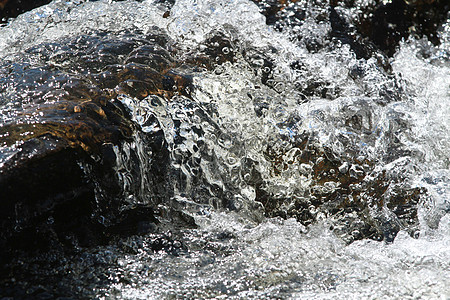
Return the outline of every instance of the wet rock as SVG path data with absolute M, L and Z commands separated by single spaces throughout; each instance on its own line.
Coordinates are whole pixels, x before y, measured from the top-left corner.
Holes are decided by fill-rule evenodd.
M 178 227 L 196 227 L 192 217 L 174 208 L 163 212 L 158 206 L 172 196 L 168 181 L 169 153 L 163 130 L 155 115 L 149 115 L 138 125 L 124 99 L 141 100 L 150 95 L 169 101 L 175 94 L 189 97 L 192 81 L 191 70 L 186 61 L 181 63 L 175 58 L 176 52 L 170 40 L 158 28 L 145 35 L 140 32 L 92 32 L 86 35 L 65 38 L 28 49 L 14 61 L 3 61 L 0 68 L 0 295 L 17 299 L 70 297 L 94 298 L 94 288 L 112 281 L 104 275 L 107 266 L 118 263 L 116 253 L 143 249 L 141 236 L 146 236 L 146 248 L 152 251 L 167 251 L 175 254 L 183 249 L 183 245 L 163 233 Z M 137 246 L 122 248 L 128 236 L 136 236 L 134 242 Z M 116 247 L 112 253 L 107 247 Z
M 255 179 L 261 177 L 250 164 L 251 175 L 248 183 L 255 188 L 257 201 L 262 203 L 268 216 L 294 217 L 306 226 L 323 218 L 331 221 L 334 232 L 347 242 L 365 238 L 391 241 L 399 230 L 406 229 L 413 237 L 417 229 L 417 204 L 427 197 L 427 192 L 405 181 L 407 177 L 401 174 L 391 174 L 385 170 L 379 170 L 375 167 L 379 162 L 359 156 L 358 151 L 343 140 L 339 141 L 346 149 L 346 155 L 336 153 L 333 148 L 323 145 L 313 134 L 296 134 L 294 143 L 291 137 L 280 136 L 280 141 L 275 141 L 266 149 L 265 156 L 272 166 L 272 176 L 299 172 L 309 186 L 304 192 L 296 192 L 295 199 L 279 195 L 264 181 Z M 332 1 L 328 3 L 320 1 L 254 1 L 266 17 L 266 23 L 279 31 L 286 31 L 293 42 L 301 46 L 310 52 L 331 51 L 344 45 L 348 46 L 361 63 L 350 68 L 349 75 L 358 84 L 370 79 L 366 77 L 369 72 L 377 72 L 378 78 L 385 78 L 373 99 L 381 106 L 402 99 L 402 88 L 393 76 L 388 57 L 394 53 L 400 41 L 411 35 L 419 37 L 425 36 L 434 43 L 439 43 L 435 36 L 437 28 L 446 20 L 449 8 L 446 1 L 416 1 L 412 2 L 394 1 L 368 1 L 363 4 L 352 1 Z M 331 89 L 332 83 L 310 74 L 307 66 L 302 60 L 291 63 L 290 68 L 303 76 L 295 88 L 299 91 L 303 101 L 312 101 L 319 98 L 333 100 L 338 99 L 341 92 L 338 87 Z M 371 135 L 378 134 L 371 124 L 371 116 L 345 112 L 342 117 L 343 126 L 369 144 Z M 382 164 L 393 162 L 400 158 L 413 156 L 394 135 L 387 133 L 387 148 Z M 264 65 L 269 65 L 274 55 L 261 54 Z M 255 110 L 260 115 L 265 103 L 255 103 Z M 397 117 L 395 126 L 409 128 Z M 376 61 L 376 68 L 370 68 L 363 62 Z M 362 103 L 362 111 L 368 110 L 368 103 Z M 271 87 L 269 79 L 262 82 Z M 315 28 L 315 33 L 308 30 L 311 26 Z
M 374 49 L 379 49 L 389 56 L 393 55 L 400 41 L 412 35 L 420 38 L 426 36 L 433 44 L 437 45 L 439 41 L 436 31 L 447 19 L 450 8 L 448 1 L 438 0 L 416 1 L 406 1 L 402 0 L 384 1 L 373 0 L 362 3 L 351 0 L 334 0 L 327 4 L 320 1 L 308 1 L 292 0 L 288 1 L 270 0 L 256 0 L 254 1 L 260 8 L 262 14 L 266 16 L 266 23 L 281 31 L 291 28 L 294 32 L 311 18 L 315 18 L 317 23 L 327 20 L 331 21 L 331 33 L 330 37 L 335 38 L 348 45 L 352 48 L 357 56 L 367 59 L 373 55 Z M 297 39 L 304 42 L 308 49 L 313 52 L 325 47 L 324 41 L 316 38 L 312 35 L 306 35 L 300 30 Z M 311 10 L 315 12 L 311 14 Z
M 333 150 L 320 144 L 313 136 L 304 135 L 288 148 L 280 148 L 275 145 L 268 147 L 265 154 L 272 165 L 273 176 L 281 176 L 285 172 L 296 169 L 309 183 L 309 188 L 291 198 L 281 197 L 271 192 L 269 186 L 259 179 L 261 175 L 255 171 L 250 161 L 249 169 L 253 170 L 248 183 L 254 187 L 256 192 L 256 200 L 263 204 L 267 216 L 287 218 L 293 217 L 306 226 L 326 218 L 335 234 L 348 243 L 361 239 L 369 238 L 379 240 L 392 241 L 400 230 L 407 230 L 413 237 L 418 229 L 417 205 L 427 197 L 427 190 L 411 186 L 406 180 L 406 174 L 390 174 L 384 170 L 378 170 L 373 162 L 365 158 L 351 155 L 345 158 L 336 154 Z
M 243 59 L 257 78 L 258 85 L 266 85 L 282 95 L 274 80 L 277 49 L 240 48 L 239 42 L 231 36 L 218 31 L 211 33 L 199 47 L 183 53 L 165 34 L 155 28 L 144 34 L 138 31 L 104 32 L 95 31 L 22 50 L 24 54 L 15 61 L 5 61 L 0 66 L 0 246 L 0 294 L 26 298 L 95 297 L 94 289 L 108 282 L 133 283 L 133 276 L 118 273 L 116 277 L 106 278 L 104 271 L 112 264 L 120 265 L 118 254 L 134 255 L 147 251 L 163 251 L 175 256 L 186 249 L 169 231 L 174 228 L 191 228 L 196 226 L 193 217 L 182 210 L 203 207 L 238 211 L 258 222 L 261 203 L 267 217 L 295 218 L 305 226 L 325 220 L 333 231 L 346 242 L 369 238 L 391 242 L 399 230 L 406 229 L 413 235 L 417 225 L 417 204 L 427 196 L 425 190 L 413 187 L 407 180 L 407 169 L 398 159 L 410 155 L 392 131 L 389 137 L 389 146 L 380 162 L 363 157 L 353 145 L 342 137 L 343 154 L 322 143 L 314 134 L 289 131 L 289 136 L 281 134 L 269 142 L 263 153 L 271 174 L 261 174 L 257 161 L 246 156 L 242 141 L 237 140 L 210 117 L 219 114 L 213 104 L 203 107 L 191 97 L 194 88 L 192 74 L 204 70 L 220 72 L 218 65 Z M 311 10 L 306 11 L 307 1 L 259 1 L 268 22 L 279 30 L 296 30 L 307 20 L 326 25 L 326 30 L 317 35 L 294 35 L 292 39 L 313 54 L 347 44 L 361 63 L 349 68 L 349 78 L 363 85 L 371 66 L 364 65 L 365 60 L 377 57 L 381 81 L 392 85 L 380 90 L 374 102 L 381 106 L 399 99 L 399 90 L 390 76 L 390 67 L 381 49 L 389 54 L 390 44 L 386 49 L 344 13 L 351 1 L 328 4 L 313 2 Z M 369 102 L 355 102 L 342 113 L 342 126 L 364 142 L 381 132 L 373 126 L 372 116 L 365 109 Z M 318 99 L 338 100 L 341 90 L 319 76 L 309 76 L 310 80 L 295 88 L 299 93 L 299 102 Z M 308 188 L 296 191 L 293 197 L 274 192 L 266 178 L 289 178 L 289 171 L 308 182 Z M 219 156 L 205 146 L 205 139 L 213 137 L 220 150 L 242 159 L 231 162 L 242 168 L 227 169 Z M 248 92 L 256 117 L 265 117 L 272 104 L 270 98 L 257 97 Z M 151 112 L 141 115 L 132 109 L 137 102 L 163 110 L 172 104 L 174 112 L 165 119 Z M 312 72 L 300 59 L 290 64 L 291 71 Z M 293 116 L 283 124 L 270 124 L 287 128 L 303 122 L 299 116 Z M 393 173 L 376 165 L 396 164 L 399 173 Z M 255 198 L 256 203 L 245 203 L 240 194 L 244 185 L 249 200 Z M 215 245 L 198 243 L 198 248 L 215 251 Z M 165 133 L 160 119 L 168 121 L 171 131 Z M 217 236 L 217 240 L 232 239 L 233 235 Z M 376 3 L 367 12 L 383 8 Z M 56 274 L 65 274 L 62 284 Z M 409 127 L 399 122 L 394 127 Z M 169 162 L 177 166 L 169 171 Z M 168 10 L 173 2 L 166 1 Z M 137 276 L 145 276 L 147 269 Z M 173 189 L 179 192 L 174 198 Z
M 401 40 L 406 40 L 410 35 L 420 38 L 425 37 L 435 45 L 439 45 L 439 39 L 437 35 L 437 30 L 447 19 L 450 8 L 448 1 L 437 0 L 423 1 L 412 1 L 394 0 L 386 3 L 382 1 L 373 1 L 369 7 L 371 14 L 365 14 L 366 17 L 361 17 L 361 21 L 356 24 L 359 31 L 364 37 L 368 38 L 380 49 L 390 56 L 394 54 L 398 45 Z
M 155 29 L 155 33 L 144 36 L 140 33 L 124 32 L 116 34 L 103 32 L 62 40 L 28 49 L 19 61 L 6 62 L 0 67 L 1 141 L 0 179 L 1 217 L 1 249 L 16 248 L 53 247 L 57 244 L 73 246 L 90 246 L 104 243 L 120 224 L 131 229 L 121 231 L 132 234 L 150 230 L 157 219 L 147 220 L 151 215 L 125 213 L 134 207 L 128 201 L 145 203 L 150 210 L 168 196 L 164 178 L 168 162 L 168 152 L 162 131 L 156 118 L 149 118 L 146 125 L 152 126 L 153 131 L 149 133 L 143 132 L 140 126 L 132 121 L 127 108 L 118 99 L 125 96 L 141 99 L 151 94 L 169 98 L 175 94 L 187 94 L 186 89 L 190 84 L 190 79 L 175 69 L 175 60 L 169 52 L 168 38 Z M 143 165 L 145 161 L 151 161 L 151 166 Z

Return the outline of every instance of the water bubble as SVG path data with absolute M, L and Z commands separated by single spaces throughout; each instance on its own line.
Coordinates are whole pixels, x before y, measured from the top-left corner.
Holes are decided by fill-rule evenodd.
M 100 224 L 105 225 L 106 218 L 102 215 L 101 215 L 99 216 L 98 217 L 98 221 Z
M 262 59 L 252 59 L 251 61 L 254 65 L 258 67 L 262 67 L 264 64 L 264 60 Z
M 286 84 L 283 82 L 279 82 L 277 83 L 276 83 L 274 88 L 276 91 L 281 93 L 282 92 L 286 90 Z
M 230 149 L 233 145 L 233 141 L 229 135 L 225 134 L 221 134 L 218 139 L 218 144 L 227 149 Z
M 215 197 L 210 197 L 208 203 L 209 201 L 209 205 L 215 209 L 218 209 L 223 205 L 221 204 L 222 202 L 219 198 Z
M 231 201 L 230 202 L 230 208 L 234 210 L 240 210 L 243 206 L 244 202 L 245 202 L 242 196 L 240 195 L 235 195 Z
M 219 75 L 223 74 L 225 70 L 223 66 L 222 65 L 218 65 L 215 69 L 215 72 L 218 76 Z
M 356 165 L 352 165 L 349 171 L 350 176 L 354 178 L 358 178 L 364 175 L 364 171 L 361 166 Z
M 229 166 L 233 166 L 237 164 L 239 161 L 236 156 L 235 156 L 231 154 L 227 156 L 227 161 Z
M 344 162 L 338 169 L 340 173 L 344 174 L 347 173 L 348 169 L 349 169 L 349 165 L 348 162 Z
M 243 175 L 243 179 L 247 182 L 249 181 L 251 177 L 250 173 L 247 173 Z

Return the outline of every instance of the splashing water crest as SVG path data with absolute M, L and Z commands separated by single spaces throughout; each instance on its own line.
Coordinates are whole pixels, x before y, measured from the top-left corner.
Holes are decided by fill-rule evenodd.
M 174 195 L 160 206 L 177 205 L 194 218 L 198 228 L 181 230 L 180 239 L 188 249 L 177 254 L 151 251 L 145 247 L 151 236 L 138 240 L 137 254 L 119 254 L 118 265 L 108 269 L 111 285 L 97 290 L 98 298 L 149 299 L 174 298 L 211 298 L 378 299 L 382 298 L 413 299 L 450 299 L 450 154 L 450 22 L 440 29 L 441 45 L 435 46 L 424 39 L 403 41 L 391 62 L 393 75 L 386 74 L 375 57 L 366 60 L 357 58 L 348 45 L 327 40 L 331 25 L 317 20 L 323 12 L 300 1 L 305 8 L 304 23 L 280 33 L 267 25 L 257 6 L 246 0 L 215 1 L 181 0 L 175 3 L 167 18 L 161 16 L 165 8 L 156 1 L 93 1 L 57 1 L 24 14 L 0 30 L 0 58 L 11 60 L 21 50 L 72 35 L 104 30 L 115 32 L 136 28 L 145 33 L 155 26 L 161 28 L 182 51 L 177 54 L 182 58 L 195 51 L 203 51 L 210 46 L 208 40 L 219 33 L 227 42 L 220 52 L 233 54 L 234 59 L 217 65 L 213 70 L 192 70 L 193 86 L 191 97 L 176 95 L 168 100 L 154 94 L 141 100 L 120 94 L 119 100 L 128 107 L 135 122 L 148 134 L 162 127 L 170 155 L 170 186 Z M 352 190 L 363 190 L 353 195 L 375 203 L 380 198 L 385 201 L 380 210 L 375 204 L 367 207 L 367 218 L 386 220 L 396 219 L 391 206 L 397 190 L 423 188 L 428 192 L 418 200 L 418 228 L 399 222 L 399 232 L 391 244 L 370 239 L 348 239 L 336 228 L 350 226 L 360 215 L 350 213 L 344 221 L 325 203 L 311 204 L 311 197 L 331 195 L 340 188 L 342 183 L 332 178 L 334 173 L 347 173 L 356 180 Z M 140 195 L 126 195 L 132 201 L 152 202 L 152 196 L 145 173 L 151 163 L 148 148 L 137 134 L 134 142 L 116 149 L 118 175 L 124 187 L 134 180 L 128 167 L 129 151 L 138 151 L 142 166 Z M 307 205 L 315 222 L 311 226 L 293 218 L 282 219 L 283 211 L 288 215 L 300 204 Z M 331 155 L 341 163 L 320 181 L 314 177 L 315 167 Z M 390 178 L 392 183 L 383 193 L 372 196 L 367 191 L 378 178 Z M 310 52 L 302 42 L 296 42 L 294 35 L 308 35 L 324 47 Z M 259 200 L 263 194 L 277 207 L 273 217 L 263 217 L 269 204 Z M 299 153 L 307 152 L 300 143 L 306 138 L 312 149 L 311 160 L 305 162 Z M 412 230 L 421 234 L 413 238 L 409 234 Z

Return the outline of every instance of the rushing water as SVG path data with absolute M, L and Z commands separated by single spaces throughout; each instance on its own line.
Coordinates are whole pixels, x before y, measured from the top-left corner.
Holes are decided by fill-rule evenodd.
M 348 45 L 329 38 L 330 23 L 320 17 L 324 12 L 317 3 L 313 5 L 300 1 L 306 10 L 302 22 L 281 32 L 268 25 L 255 4 L 247 0 L 213 1 L 178 0 L 166 15 L 167 7 L 154 1 L 93 2 L 77 1 L 58 1 L 24 14 L 0 30 L 0 57 L 11 60 L 23 50 L 69 36 L 100 30 L 115 32 L 138 29 L 145 33 L 156 26 L 162 29 L 178 47 L 178 56 L 207 49 L 206 40 L 218 33 L 229 43 L 221 49 L 224 56 L 232 52 L 234 59 L 217 65 L 213 70 L 191 70 L 194 82 L 191 98 L 179 95 L 168 100 L 155 95 L 139 100 L 123 95 L 118 97 L 132 112 L 133 120 L 141 125 L 143 132 L 151 133 L 155 124 L 147 121 L 155 116 L 163 130 L 170 153 L 170 183 L 173 196 L 160 207 L 176 207 L 193 216 L 198 228 L 181 230 L 177 235 L 175 250 L 155 252 L 146 247 L 154 236 L 131 238 L 125 243 L 134 250 L 121 252 L 120 247 L 108 246 L 100 253 L 114 252 L 117 258 L 106 271 L 111 284 L 96 288 L 98 298 L 149 299 L 174 298 L 212 298 L 383 299 L 450 299 L 450 51 L 450 20 L 439 29 L 440 46 L 434 46 L 425 39 L 403 41 L 389 62 L 393 71 L 383 71 L 383 58 L 358 59 Z M 314 178 L 314 166 L 324 160 L 323 149 L 329 149 L 340 163 L 337 173 L 348 173 L 355 178 L 365 175 L 365 180 L 356 180 L 352 190 L 371 188 L 381 176 L 390 186 L 380 194 L 354 193 L 365 201 L 385 204 L 367 206 L 365 216 L 379 222 L 385 241 L 368 239 L 357 225 L 362 214 L 350 213 L 342 217 L 325 203 L 311 204 L 311 197 L 331 195 L 339 188 L 339 181 L 319 181 Z M 389 204 L 394 202 L 396 193 L 407 193 L 415 188 L 427 191 L 413 206 L 417 211 L 417 221 L 400 219 Z M 319 154 L 306 163 L 296 154 L 305 135 Z M 116 148 L 118 174 L 125 186 L 130 175 L 126 168 L 127 154 Z M 301 203 L 310 210 L 311 222 L 298 222 L 292 208 Z M 264 211 L 270 204 L 258 200 L 261 191 L 277 204 L 273 217 L 264 217 Z M 149 157 L 137 137 L 131 147 L 140 149 L 139 156 L 144 162 Z M 358 11 L 357 7 L 340 13 L 350 20 Z M 149 188 L 143 187 L 139 195 L 129 195 L 142 202 Z M 312 39 L 317 49 L 310 51 Z

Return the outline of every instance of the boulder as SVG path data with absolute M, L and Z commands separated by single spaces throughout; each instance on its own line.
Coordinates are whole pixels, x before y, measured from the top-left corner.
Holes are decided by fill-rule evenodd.
M 191 80 L 177 71 L 175 61 L 168 49 L 168 38 L 156 29 L 154 33 L 147 34 L 127 32 L 117 33 L 95 32 L 88 35 L 65 39 L 26 50 L 21 60 L 4 62 L 0 68 L 1 113 L 0 178 L 1 233 L 0 238 L 2 248 L 6 249 L 5 245 L 32 248 L 37 244 L 49 246 L 58 243 L 77 245 L 95 245 L 106 241 L 110 235 L 109 228 L 116 228 L 121 219 L 132 222 L 132 217 L 123 217 L 126 211 L 141 203 L 149 208 L 154 207 L 169 195 L 164 183 L 168 160 L 168 152 L 163 133 L 156 118 L 150 116 L 146 124 L 154 126 L 152 132 L 143 132 L 138 124 L 132 121 L 128 109 L 117 98 L 126 97 L 141 99 L 151 94 L 169 98 L 175 93 L 184 94 Z M 145 218 L 157 222 L 155 218 L 150 215 Z M 142 165 L 149 160 L 150 166 Z M 140 222 L 138 217 L 133 222 Z M 130 234 L 137 232 L 131 229 Z

